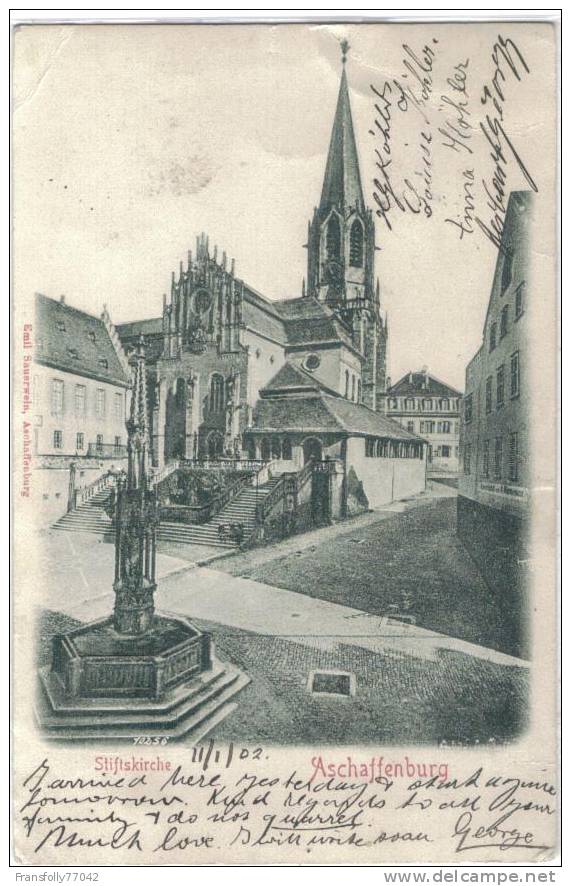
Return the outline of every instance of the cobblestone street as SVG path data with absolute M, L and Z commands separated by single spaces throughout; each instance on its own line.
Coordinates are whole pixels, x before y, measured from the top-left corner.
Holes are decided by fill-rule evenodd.
M 399 614 L 411 617 L 417 625 L 515 655 L 521 654 L 518 638 L 500 603 L 492 594 L 456 534 L 456 497 L 445 492 L 441 498 L 438 489 L 434 496 L 400 513 L 396 511 L 332 537 L 320 539 L 308 547 L 300 544 L 295 551 L 295 540 L 290 540 L 288 553 L 282 553 L 280 546 L 220 561 L 216 566 L 223 571 L 379 615 Z
M 217 657 L 231 661 L 249 675 L 251 682 L 240 694 L 236 709 L 211 732 L 214 739 L 274 743 L 450 743 L 465 744 L 513 741 L 525 727 L 530 665 L 513 655 L 500 611 L 454 533 L 454 495 L 437 492 L 360 518 L 244 554 L 218 560 L 201 569 L 182 556 L 160 555 L 157 600 L 159 610 L 186 615 L 213 636 Z M 47 663 L 53 634 L 112 612 L 112 546 L 86 536 L 62 547 L 63 538 L 44 537 L 43 565 L 47 576 L 45 606 L 40 613 L 39 662 Z M 355 683 L 352 696 L 322 697 L 311 692 L 311 674 L 316 670 L 347 673 Z M 397 620 L 408 615 L 410 624 Z

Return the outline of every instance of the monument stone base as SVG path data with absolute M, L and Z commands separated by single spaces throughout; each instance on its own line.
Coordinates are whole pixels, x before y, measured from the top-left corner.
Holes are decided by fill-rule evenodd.
M 202 737 L 236 707 L 229 702 L 250 680 L 235 667 L 219 661 L 214 657 L 211 638 L 182 617 L 156 614 L 150 631 L 137 637 L 116 633 L 112 617 L 96 621 L 54 638 L 52 666 L 40 669 L 40 684 L 36 709 L 37 720 L 46 737 L 60 740 L 131 739 L 137 736 L 191 736 L 195 740 Z

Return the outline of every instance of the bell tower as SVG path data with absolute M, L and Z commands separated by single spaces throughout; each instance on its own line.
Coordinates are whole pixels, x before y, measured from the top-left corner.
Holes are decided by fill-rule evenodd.
M 341 43 L 343 68 L 320 201 L 308 226 L 308 282 L 307 293 L 334 307 L 353 301 L 374 300 L 374 227 L 371 210 L 366 208 L 362 189 L 359 163 L 352 118 L 345 65 L 349 47 L 347 41 Z
M 342 73 L 320 201 L 308 226 L 308 264 L 306 297 L 313 297 L 331 307 L 351 330 L 355 346 L 362 354 L 362 377 L 363 403 L 373 409 L 384 411 L 385 402 L 387 330 L 380 313 L 380 288 L 374 277 L 375 247 L 375 230 L 372 210 L 366 206 L 363 194 L 357 148 L 353 124 L 346 70 L 348 43 L 344 39 L 341 44 L 342 54 Z

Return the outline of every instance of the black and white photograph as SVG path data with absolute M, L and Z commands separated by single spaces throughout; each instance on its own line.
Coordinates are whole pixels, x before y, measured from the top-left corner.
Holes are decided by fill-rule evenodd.
M 241 863 L 386 861 L 539 861 L 554 855 L 556 571 L 555 523 L 556 307 L 556 32 L 552 22 L 473 23 L 21 24 L 13 30 L 15 478 L 15 586 L 17 855 L 26 864 L 188 864 Z M 92 788 L 99 816 L 108 791 L 155 792 L 172 811 L 122 812 L 123 820 L 38 817 L 33 804 L 83 803 Z M 361 804 L 359 813 L 332 812 L 318 787 Z M 524 785 L 507 813 L 500 775 Z M 193 822 L 182 813 L 187 801 L 198 810 Z

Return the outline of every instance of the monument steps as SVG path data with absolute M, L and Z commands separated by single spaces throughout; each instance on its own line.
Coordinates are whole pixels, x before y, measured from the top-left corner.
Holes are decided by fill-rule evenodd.
M 193 739 L 201 738 L 235 709 L 236 705 L 229 702 L 250 682 L 250 678 L 230 664 L 217 662 L 212 679 L 204 681 L 200 677 L 208 677 L 209 671 L 173 689 L 155 706 L 150 705 L 148 699 L 116 699 L 118 707 L 111 709 L 107 698 L 104 706 L 99 707 L 97 699 L 82 699 L 81 710 L 68 710 L 67 714 L 60 710 L 54 710 L 44 674 L 41 681 L 42 691 L 39 696 L 36 715 L 41 725 L 48 728 L 50 738 L 57 740 L 120 739 L 131 741 L 137 736 L 164 734 L 170 737 L 181 737 L 191 734 Z M 91 708 L 84 702 L 91 702 Z

